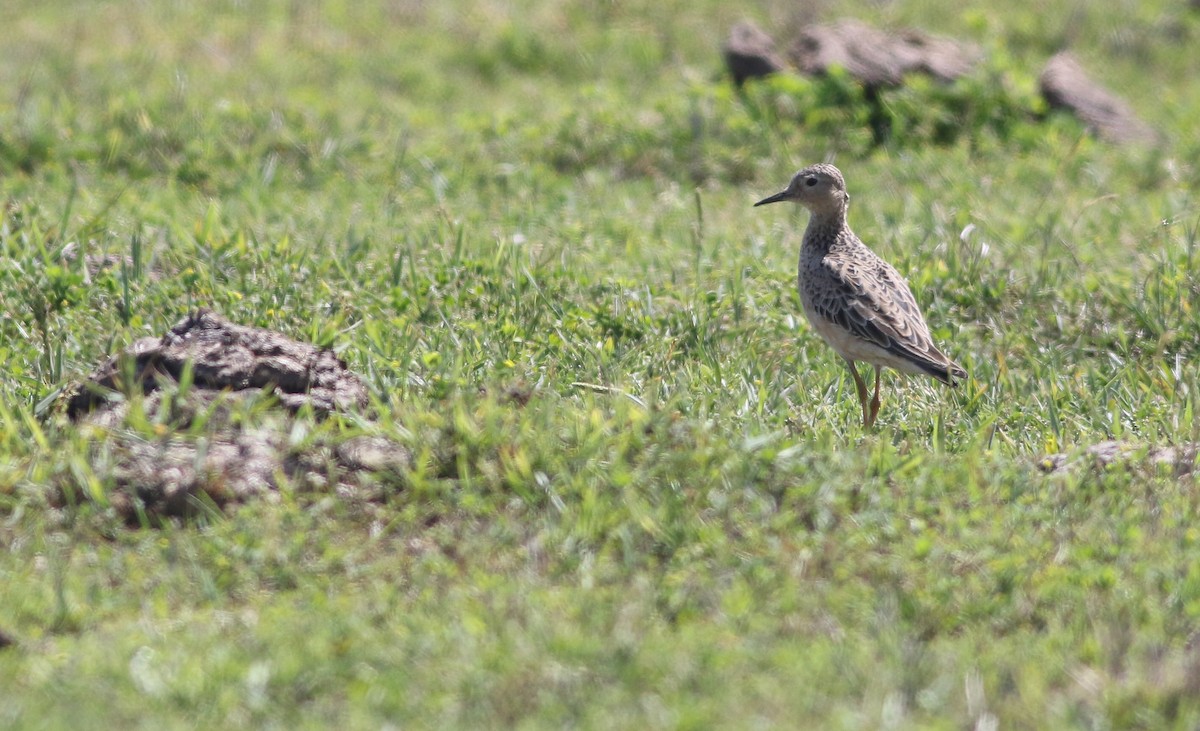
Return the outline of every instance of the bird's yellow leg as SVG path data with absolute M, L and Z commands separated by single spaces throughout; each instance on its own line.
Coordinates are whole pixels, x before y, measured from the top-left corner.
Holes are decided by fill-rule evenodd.
M 881 405 L 880 393 L 881 367 L 877 365 L 874 366 L 875 374 L 875 383 L 874 394 L 870 406 L 870 417 L 866 428 L 872 428 Z
M 845 358 L 845 361 L 854 379 L 856 390 L 862 410 L 864 426 L 866 428 L 870 428 L 873 422 L 873 416 L 868 416 L 868 398 L 866 385 L 859 373 L 852 360 Z

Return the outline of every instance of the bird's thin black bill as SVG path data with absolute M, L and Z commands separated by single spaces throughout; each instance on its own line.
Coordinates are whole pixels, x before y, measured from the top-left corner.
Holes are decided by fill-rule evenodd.
M 754 204 L 754 207 L 777 202 L 785 200 L 787 191 L 785 190 L 761 200 Z

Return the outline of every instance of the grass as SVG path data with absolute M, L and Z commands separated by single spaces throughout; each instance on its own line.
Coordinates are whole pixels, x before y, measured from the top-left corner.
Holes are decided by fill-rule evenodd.
M 91 3 L 18 1 L 0 34 L 0 418 L 0 628 L 20 641 L 0 654 L 0 725 L 11 728 L 519 727 L 658 728 L 1194 728 L 1200 721 L 1200 664 L 1193 646 L 1200 616 L 1197 480 L 1144 462 L 1042 473 L 1037 458 L 1115 438 L 1143 448 L 1198 441 L 1200 167 L 1194 131 L 1199 17 L 1178 3 L 1083 4 L 1045 11 L 965 9 L 943 2 L 838 5 L 857 18 L 966 37 L 989 49 L 981 74 L 945 90 L 921 84 L 886 97 L 895 135 L 876 147 L 846 80 L 758 82 L 739 97 L 720 73 L 719 44 L 740 11 L 716 2 L 608 3 Z M 287 486 L 272 500 L 156 530 L 127 529 L 106 510 L 105 434 L 70 426 L 53 408 L 54 395 L 120 346 L 161 332 L 201 304 L 236 320 L 332 346 L 369 382 L 379 418 L 299 424 L 296 441 L 378 432 L 411 447 L 414 470 L 381 478 L 383 502 L 363 505 Z M 847 173 L 854 229 L 908 277 L 940 344 L 972 373 L 956 391 L 889 373 L 878 432 L 862 433 L 849 375 L 803 321 L 793 280 L 803 215 L 749 207 L 805 163 L 829 157 Z M 1166 137 L 1158 149 L 1109 147 L 1060 114 L 1039 121 L 1036 71 L 1068 43 Z M 775 33 L 827 7 L 756 3 L 745 10 Z M 69 484 L 92 498 L 68 510 L 48 507 L 47 486 Z M 110 256 L 115 266 L 88 272 L 85 255 Z M 525 406 L 504 397 L 508 389 L 530 390 Z

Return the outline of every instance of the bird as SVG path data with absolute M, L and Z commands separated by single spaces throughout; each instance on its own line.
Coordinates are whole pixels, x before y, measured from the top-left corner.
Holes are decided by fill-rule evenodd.
M 869 249 L 851 229 L 846 221 L 850 199 L 842 173 L 834 165 L 821 163 L 806 167 L 795 174 L 785 189 L 757 202 L 754 207 L 788 201 L 807 207 L 811 215 L 803 238 L 798 267 L 798 286 L 805 315 L 816 332 L 843 358 L 853 377 L 862 412 L 864 429 L 873 429 L 880 407 L 881 369 L 886 366 L 904 373 L 927 375 L 953 388 L 956 379 L 966 379 L 967 372 L 935 346 L 926 322 L 907 283 L 897 270 Z M 868 403 L 867 387 L 855 364 L 862 360 L 875 368 L 875 393 Z

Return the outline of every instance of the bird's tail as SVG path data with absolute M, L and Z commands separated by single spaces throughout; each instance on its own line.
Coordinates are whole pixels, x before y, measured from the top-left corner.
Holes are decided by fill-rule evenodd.
M 928 374 L 939 381 L 951 387 L 957 387 L 957 383 L 954 379 L 966 379 L 968 374 L 961 366 L 947 358 L 944 363 L 923 362 L 918 365 Z

